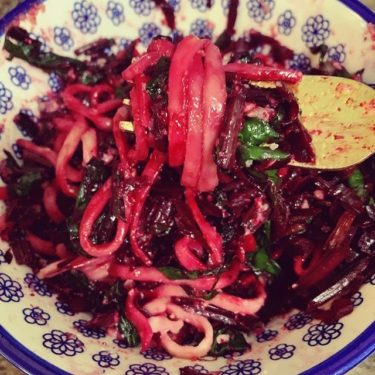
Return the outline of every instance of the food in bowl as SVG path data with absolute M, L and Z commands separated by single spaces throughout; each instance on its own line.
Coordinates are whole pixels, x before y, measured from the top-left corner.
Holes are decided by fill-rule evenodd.
M 8 34 L 6 49 L 13 55 L 60 76 L 65 86 L 62 94 L 49 94 L 41 104 L 41 117 L 36 120 L 22 111 L 14 121 L 31 139 L 17 142 L 23 151 L 24 163 L 19 166 L 8 152 L 1 174 L 8 187 L 1 192 L 8 206 L 3 236 L 10 244 L 17 263 L 30 265 L 74 311 L 91 311 L 94 315 L 88 326 L 101 326 L 121 337 L 129 345 L 160 346 L 175 356 L 194 359 L 210 354 L 217 356 L 250 349 L 245 336 L 259 330 L 272 317 L 296 307 L 306 309 L 315 316 L 331 323 L 352 310 L 350 298 L 373 269 L 372 245 L 374 241 L 373 158 L 355 168 L 338 172 L 306 170 L 288 166 L 290 158 L 313 162 L 314 158 L 309 136 L 298 120 L 298 103 L 282 82 L 298 82 L 302 74 L 284 67 L 293 52 L 273 39 L 253 31 L 243 38 L 231 42 L 230 29 L 218 39 L 217 44 L 190 36 L 172 41 L 167 38 L 154 38 L 145 54 L 138 53 L 137 42 L 115 56 L 107 53 L 112 41 L 105 39 L 76 51 L 86 60 L 67 59 L 47 52 L 22 29 L 12 28 Z M 349 74 L 341 65 L 324 62 L 323 46 L 319 52 L 323 61 L 319 69 L 307 73 Z M 259 87 L 248 81 L 270 80 L 280 82 L 276 89 Z M 330 307 L 320 307 L 329 300 Z

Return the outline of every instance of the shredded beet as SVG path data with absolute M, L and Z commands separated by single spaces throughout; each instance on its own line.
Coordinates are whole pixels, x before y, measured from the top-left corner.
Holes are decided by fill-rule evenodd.
M 197 359 L 206 355 L 221 356 L 250 349 L 244 335 L 250 335 L 277 315 L 298 307 L 327 322 L 333 322 L 353 310 L 350 298 L 373 271 L 375 264 L 375 157 L 344 171 L 309 170 L 288 166 L 290 159 L 313 163 L 315 159 L 310 136 L 300 122 L 298 101 L 283 83 L 296 84 L 303 74 L 285 67 L 293 52 L 272 38 L 251 30 L 245 37 L 233 40 L 238 1 L 231 0 L 227 28 L 214 45 L 210 40 L 188 36 L 176 43 L 165 37 L 154 38 L 144 55 L 137 52 L 137 40 L 115 56 L 108 51 L 114 40 L 103 39 L 75 50 L 79 60 L 44 52 L 23 28 L 11 28 L 6 37 L 5 47 L 9 53 L 61 78 L 64 88 L 60 94 L 49 93 L 37 119 L 22 111 L 13 119 L 19 130 L 32 140 L 21 139 L 16 142 L 23 152 L 23 161 L 20 165 L 7 150 L 0 166 L 0 175 L 6 186 L 0 189 L 0 197 L 6 204 L 6 213 L 1 219 L 1 237 L 11 245 L 5 260 L 31 267 L 73 311 L 87 311 L 94 315 L 88 327 L 99 327 L 113 332 L 129 346 L 159 347 L 180 358 Z M 175 28 L 173 11 L 166 1 L 157 1 L 171 28 Z M 274 88 L 261 88 L 249 81 L 278 81 Z M 340 74 L 325 64 L 311 72 Z M 180 374 L 195 375 L 201 372 L 183 367 Z M 268 45 L 269 54 L 258 52 Z

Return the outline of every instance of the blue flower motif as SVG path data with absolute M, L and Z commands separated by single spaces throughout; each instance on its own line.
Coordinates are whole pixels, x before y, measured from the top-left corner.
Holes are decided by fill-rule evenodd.
M 151 0 L 130 0 L 129 3 L 131 8 L 133 8 L 135 12 L 136 13 L 143 16 L 148 16 L 151 12 L 151 11 L 155 6 L 154 2 Z
M 71 34 L 69 29 L 65 27 L 55 27 L 54 30 L 54 40 L 56 44 L 60 46 L 66 51 L 70 50 L 73 47 L 74 43 L 73 38 L 72 40 Z
M 329 60 L 334 61 L 341 63 L 342 63 L 345 61 L 346 57 L 345 46 L 342 44 L 338 44 L 337 46 L 331 47 L 328 49 L 328 53 L 327 53 Z
M 23 309 L 24 319 L 27 323 L 32 324 L 36 324 L 42 326 L 46 325 L 48 320 L 50 320 L 50 315 L 44 311 L 39 307 L 35 307 L 31 308 L 27 308 Z
M 160 35 L 161 34 L 161 30 L 160 29 L 156 24 L 152 23 L 144 23 L 140 29 L 139 30 L 139 36 L 142 43 L 146 46 L 150 43 L 152 39 Z
M 319 345 L 324 346 L 329 344 L 333 340 L 337 338 L 341 335 L 341 331 L 344 325 L 340 322 L 333 324 L 328 324 L 320 323 L 312 326 L 308 329 L 308 333 L 304 334 L 303 341 L 307 342 L 309 346 L 315 346 Z
M 74 3 L 74 7 L 72 12 L 72 16 L 74 23 L 75 27 L 80 30 L 84 34 L 92 34 L 96 33 L 98 27 L 101 22 L 101 18 L 98 14 L 97 8 L 91 3 L 89 3 L 85 0 L 80 0 L 82 1 Z
M 12 148 L 14 155 L 15 153 L 16 158 L 21 159 L 23 159 L 23 151 L 21 147 L 18 144 L 14 143 L 16 144 L 12 144 Z
M 261 343 L 264 342 L 273 340 L 278 334 L 278 331 L 270 329 L 268 329 L 266 330 L 260 334 L 259 333 L 256 337 L 257 342 Z
M 322 45 L 329 36 L 330 32 L 329 28 L 331 23 L 321 15 L 316 15 L 318 16 L 313 16 L 308 18 L 306 22 L 302 28 L 302 39 L 308 47 L 316 47 Z
M 58 92 L 63 88 L 63 82 L 60 76 L 54 72 L 53 72 L 49 75 L 48 82 L 49 86 L 53 92 L 57 93 Z
M 30 33 L 29 34 L 30 38 L 34 40 L 39 42 L 40 44 L 40 50 L 45 53 L 50 52 L 50 49 L 45 39 L 39 35 L 36 34 L 32 32 Z
M 304 72 L 309 70 L 311 66 L 311 61 L 309 57 L 302 53 L 297 53 L 299 54 L 294 54 L 293 59 L 288 61 L 288 64 L 289 68 L 297 70 Z
M 173 42 L 175 43 L 179 41 L 183 38 L 183 34 L 180 30 L 176 29 L 173 30 L 172 29 L 169 35 Z
M 0 114 L 4 115 L 5 114 L 13 108 L 12 96 L 13 96 L 10 90 L 9 90 L 4 86 L 2 82 L 0 82 Z
M 284 13 L 279 16 L 278 21 L 278 29 L 280 33 L 286 35 L 290 35 L 293 29 L 296 24 L 296 19 L 293 14 L 291 10 L 286 10 Z
M 128 370 L 125 373 L 125 375 L 169 375 L 169 374 L 164 367 L 155 365 L 156 364 L 150 363 L 145 363 L 141 364 L 134 364 L 130 365 Z
M 58 312 L 64 315 L 72 316 L 75 314 L 71 311 L 70 310 L 68 304 L 64 302 L 58 301 L 54 303 Z
M 0 249 L 0 264 L 4 263 L 8 263 L 6 261 L 4 252 Z
M 32 273 L 27 273 L 25 278 L 24 279 L 25 283 L 27 284 L 29 288 L 34 290 L 35 292 L 41 296 L 46 296 L 51 297 L 52 295 L 51 291 L 48 288 L 44 281 L 39 279 L 37 276 Z
M 24 295 L 21 285 L 16 281 L 12 280 L 8 275 L 4 273 L 0 273 L 0 301 L 5 302 L 19 302 Z
M 129 47 L 132 42 L 132 40 L 125 38 L 121 38 L 118 43 L 118 44 L 121 49 L 125 49 Z
M 10 67 L 8 71 L 10 76 L 11 81 L 14 85 L 23 89 L 26 90 L 28 89 L 31 83 L 31 79 L 24 68 L 20 66 L 16 66 L 18 67 Z
M 178 12 L 180 9 L 181 0 L 167 0 L 167 2 L 171 7 L 172 5 L 173 10 L 176 12 Z
M 192 371 L 190 372 L 201 374 L 208 374 L 208 370 L 201 365 L 197 364 L 198 365 L 190 366 L 185 367 L 190 370 Z
M 146 359 L 152 359 L 156 361 L 158 361 L 167 360 L 172 358 L 168 353 L 164 351 L 151 348 L 141 353 Z
M 114 339 L 113 342 L 114 343 L 120 348 L 125 349 L 129 348 L 129 346 L 124 340 Z
M 106 334 L 104 330 L 99 328 L 91 328 L 87 327 L 87 320 L 86 320 L 80 319 L 82 320 L 74 321 L 73 323 L 74 327 L 81 333 L 86 337 L 90 337 L 95 339 L 104 338 Z
M 84 350 L 84 344 L 75 336 L 71 334 L 62 332 L 61 330 L 52 330 L 51 332 L 43 335 L 43 346 L 51 350 L 53 354 L 59 355 L 63 355 L 71 357 L 74 356 L 78 353 L 82 353 Z
M 261 371 L 261 363 L 257 361 L 250 359 L 242 361 L 237 361 L 221 368 L 221 375 L 255 375 L 260 373 Z
M 275 347 L 270 349 L 269 352 L 269 356 L 271 360 L 287 359 L 292 357 L 296 348 L 294 345 L 280 344 Z
M 365 282 L 372 285 L 375 285 L 375 274 L 374 274 Z M 0 96 L 1 98 L 1 93 Z M 1 106 L 0 108 L 1 109 Z M 1 111 L 0 112 L 1 114 Z
M 191 25 L 191 27 L 190 32 L 196 36 L 200 38 L 206 38 L 210 39 L 212 38 L 213 30 L 213 26 L 209 21 L 201 19 L 196 19 Z
M 123 23 L 125 19 L 124 12 L 124 8 L 122 4 L 114 1 L 110 0 L 107 5 L 106 13 L 108 18 L 112 20 L 113 24 L 117 26 L 122 23 Z
M 289 317 L 288 321 L 283 325 L 289 330 L 300 329 L 304 327 L 304 326 L 312 321 L 312 317 L 308 314 L 304 312 L 299 312 Z
M 207 0 L 190 0 L 191 6 L 195 9 L 199 10 L 201 12 L 205 12 L 208 8 Z M 215 5 L 214 4 L 214 0 L 211 0 L 211 6 Z
M 364 300 L 363 296 L 362 296 L 361 292 L 357 291 L 359 292 L 354 293 L 351 298 L 351 301 L 353 305 L 353 307 L 356 307 L 362 304 Z
M 262 21 L 270 19 L 272 17 L 272 13 L 275 6 L 275 1 L 273 0 L 248 0 L 247 4 L 248 12 L 249 16 L 255 20 L 255 22 L 261 23 Z
M 97 362 L 100 367 L 105 368 L 115 367 L 119 365 L 120 364 L 119 355 L 110 353 L 111 352 L 105 351 L 101 351 L 98 353 L 93 355 L 92 358 L 95 362 Z

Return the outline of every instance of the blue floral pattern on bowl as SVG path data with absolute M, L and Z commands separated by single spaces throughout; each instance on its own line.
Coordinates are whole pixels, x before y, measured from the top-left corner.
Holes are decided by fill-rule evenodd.
M 19 302 L 24 296 L 21 285 L 17 281 L 13 280 L 6 274 L 1 272 L 0 275 L 0 301 L 5 302 Z
M 4 252 L 0 249 L 0 264 L 4 263 L 8 263 L 6 261 Z
M 242 361 L 237 361 L 221 368 L 221 374 L 224 375 L 256 375 L 260 373 L 262 371 L 260 362 L 250 359 Z
M 146 359 L 151 359 L 156 361 L 160 361 L 167 360 L 172 358 L 167 352 L 160 350 L 152 348 L 151 348 L 141 353 Z
M 152 363 L 144 363 L 142 364 L 134 364 L 130 365 L 128 370 L 125 373 L 125 375 L 169 375 L 169 374 L 164 367 L 156 365 Z
M 150 43 L 152 39 L 160 35 L 161 33 L 161 29 L 154 23 L 145 23 L 139 30 L 139 36 L 142 43 L 146 46 Z
M 9 75 L 12 83 L 16 86 L 21 88 L 24 90 L 28 90 L 28 87 L 29 89 L 31 83 L 31 79 L 24 68 L 20 66 L 16 66 L 18 67 L 10 67 L 8 71 L 9 71 Z
M 77 321 L 74 321 L 73 325 L 80 333 L 86 337 L 90 337 L 96 339 L 103 338 L 107 335 L 106 334 L 104 330 L 99 328 L 91 328 L 87 326 L 88 321 L 86 320 L 81 319 Z
M 0 114 L 4 115 L 5 114 L 13 108 L 13 104 L 12 99 L 13 96 L 11 91 L 5 87 L 3 83 L 1 81 L 0 83 Z
M 35 274 L 31 273 L 27 273 L 24 279 L 25 282 L 28 286 L 31 289 L 41 296 L 45 296 L 50 297 L 52 296 L 52 293 L 48 288 L 46 284 L 43 280 L 40 280 Z
M 256 22 L 259 23 L 266 20 L 270 19 L 272 17 L 274 8 L 275 6 L 275 0 L 248 0 L 247 3 L 247 7 L 249 16 Z
M 65 302 L 60 301 L 56 301 L 55 303 L 56 309 L 59 313 L 64 314 L 62 315 L 74 316 L 74 314 L 69 308 L 68 304 Z
M 288 359 L 292 357 L 296 348 L 294 345 L 282 344 L 280 344 L 275 347 L 271 348 L 269 351 L 269 358 L 272 360 Z
M 307 72 L 311 67 L 311 59 L 303 53 L 296 53 L 298 54 L 294 54 L 293 59 L 288 61 L 288 66 L 292 69 L 294 69 L 299 70 L 303 72 Z
M 331 47 L 328 50 L 328 54 L 327 52 L 328 58 L 332 61 L 338 62 L 340 63 L 344 63 L 346 56 L 345 46 L 342 44 L 338 44 L 337 46 Z
M 205 38 L 212 39 L 213 31 L 213 25 L 211 24 L 206 20 L 200 19 L 195 20 L 191 25 L 190 32 L 194 35 L 200 38 Z
M 266 330 L 260 334 L 259 333 L 256 337 L 257 342 L 260 343 L 261 343 L 273 340 L 278 334 L 278 331 L 276 330 L 268 329 Z
M 18 159 L 22 160 L 23 158 L 23 151 L 19 145 L 15 143 L 11 147 L 13 152 L 17 159 Z
M 107 17 L 112 21 L 114 25 L 118 26 L 119 25 L 125 21 L 124 8 L 122 4 L 111 0 L 111 1 L 108 2 L 106 12 Z
M 54 329 L 49 333 L 43 334 L 43 346 L 51 350 L 52 353 L 58 355 L 64 355 L 70 357 L 77 355 L 75 354 L 83 353 L 84 349 L 84 344 L 75 336 L 71 334 L 62 332 L 63 331 Z
M 93 34 L 97 32 L 97 29 L 101 22 L 101 17 L 99 16 L 97 8 L 95 7 L 93 3 L 89 3 L 85 0 L 80 1 L 75 3 L 72 13 L 72 17 L 74 22 L 75 27 L 80 30 L 84 34 Z
M 359 291 L 355 293 L 354 293 L 352 297 L 351 296 L 351 301 L 353 305 L 353 307 L 356 307 L 362 304 L 364 300 L 364 299 L 361 292 Z
M 150 15 L 151 11 L 155 6 L 154 2 L 151 0 L 130 0 L 129 3 L 130 7 L 134 10 L 136 14 L 144 16 L 146 16 Z
M 199 10 L 197 11 L 203 12 L 207 11 L 209 9 L 207 0 L 190 0 L 190 1 L 192 8 Z M 211 6 L 213 6 L 215 2 L 214 0 L 211 0 Z
M 31 308 L 27 308 L 23 309 L 24 319 L 27 323 L 32 324 L 36 324 L 42 326 L 46 325 L 48 321 L 51 318 L 50 315 L 39 307 L 33 307 Z
M 279 33 L 286 35 L 290 35 L 292 31 L 296 25 L 296 19 L 293 14 L 292 10 L 287 10 L 279 16 L 278 21 L 278 29 Z
M 60 76 L 54 72 L 53 72 L 49 75 L 48 82 L 49 86 L 54 93 L 56 93 L 62 90 L 63 86 L 63 82 Z
M 312 321 L 312 317 L 308 314 L 304 312 L 299 312 L 295 314 L 290 316 L 287 321 L 284 325 L 288 330 L 292 330 L 299 329 L 303 328 L 304 326 Z
M 120 364 L 119 355 L 111 353 L 107 351 L 100 351 L 100 352 L 93 355 L 92 358 L 101 368 L 112 368 L 117 366 Z
M 189 370 L 194 371 L 199 374 L 208 374 L 208 370 L 204 367 L 201 365 L 196 365 L 192 366 L 187 366 L 187 367 Z
M 316 324 L 312 326 L 308 329 L 308 333 L 304 334 L 303 341 L 307 342 L 309 346 L 318 346 L 316 345 L 324 346 L 328 345 L 331 341 L 337 339 L 341 334 L 342 329 L 344 325 L 340 322 L 333 324 L 326 324 L 322 323 Z
M 58 26 L 54 27 L 54 40 L 57 45 L 61 47 L 66 51 L 68 51 L 74 46 L 74 42 L 72 38 L 71 33 L 69 29 L 65 27 L 56 27 Z
M 313 16 L 308 18 L 306 22 L 302 28 L 302 39 L 308 47 L 317 47 L 325 43 L 330 34 L 330 22 L 325 18 L 321 15 L 316 15 L 318 16 Z

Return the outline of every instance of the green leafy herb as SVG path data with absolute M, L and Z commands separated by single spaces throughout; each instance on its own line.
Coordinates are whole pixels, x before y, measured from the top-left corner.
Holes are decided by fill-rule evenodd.
M 279 150 L 271 150 L 270 148 L 264 147 L 255 146 L 241 145 L 240 148 L 240 153 L 241 157 L 244 162 L 254 160 L 258 161 L 269 160 L 269 159 L 278 161 L 283 160 L 289 157 L 289 154 Z
M 16 57 L 26 61 L 31 65 L 50 71 L 54 71 L 63 74 L 73 67 L 80 71 L 85 69 L 86 65 L 82 61 L 58 55 L 52 52 L 45 52 L 41 51 L 40 43 L 36 42 L 37 43 L 26 44 L 20 41 L 13 40 L 14 42 L 7 36 L 4 44 L 4 48 L 12 57 Z
M 188 279 L 194 280 L 200 278 L 200 277 L 211 276 L 216 276 L 223 272 L 225 269 L 225 267 L 220 267 L 207 271 L 200 272 L 198 271 L 185 271 L 175 267 L 164 266 L 166 267 L 160 267 L 157 269 L 165 275 L 165 276 L 171 280 L 175 280 Z
M 252 146 L 257 146 L 275 139 L 279 139 L 279 134 L 266 122 L 258 118 L 251 118 L 246 120 L 239 134 L 239 138 L 242 144 Z
M 280 266 L 269 256 L 268 251 L 271 245 L 271 223 L 268 219 L 264 224 L 256 233 L 257 251 L 247 254 L 247 262 L 257 273 L 266 272 L 274 276 L 278 275 L 280 271 Z
M 249 346 L 244 338 L 243 334 L 233 329 L 228 328 L 225 328 L 214 331 L 214 338 L 212 346 L 210 352 L 211 355 L 216 356 L 221 356 L 235 352 L 242 352 L 250 347 Z M 219 342 L 223 334 L 223 342 Z
M 201 295 L 201 299 L 202 298 L 206 300 L 210 300 L 215 297 L 218 293 L 218 291 L 216 290 L 212 290 L 208 292 L 205 292 L 205 293 Z
M 265 173 L 270 180 L 276 185 L 279 183 L 280 179 L 279 175 L 278 174 L 278 170 L 276 169 L 269 169 L 271 170 L 266 170 Z
M 41 182 L 42 178 L 42 176 L 40 172 L 33 172 L 31 171 L 18 178 L 16 182 L 13 186 L 14 191 L 17 196 L 22 197 L 29 195 L 33 187 L 37 184 Z
M 122 333 L 127 344 L 131 347 L 135 347 L 139 345 L 140 341 L 140 339 L 137 331 L 133 324 L 123 315 L 122 314 L 119 320 L 119 329 L 121 333 Z
M 84 256 L 88 258 L 91 258 L 91 256 L 85 252 L 81 246 L 80 247 L 79 230 L 79 225 L 81 216 L 78 216 L 74 215 L 72 216 L 67 218 L 65 222 L 69 235 L 70 242 L 72 246 L 71 245 L 70 249 L 73 250 L 76 254 Z
M 76 207 L 79 211 L 83 211 L 92 197 L 102 184 L 108 177 L 109 173 L 103 162 L 99 159 L 93 158 L 86 166 L 79 192 L 77 196 L 76 203 Z
M 192 272 L 185 271 L 175 267 L 164 266 L 166 267 L 159 267 L 158 270 L 164 274 L 167 278 L 171 280 L 190 279 L 196 279 L 199 277 L 199 273 L 194 271 Z
M 357 194 L 360 198 L 365 199 L 367 195 L 367 191 L 365 187 L 365 183 L 363 175 L 360 170 L 357 167 L 353 172 L 351 176 L 349 177 L 348 182 L 349 186 L 356 191 Z
M 91 73 L 87 71 L 84 71 L 81 75 L 79 79 L 79 80 L 82 84 L 89 85 L 94 85 L 104 80 L 105 77 L 104 74 L 97 72 L 99 73 Z

